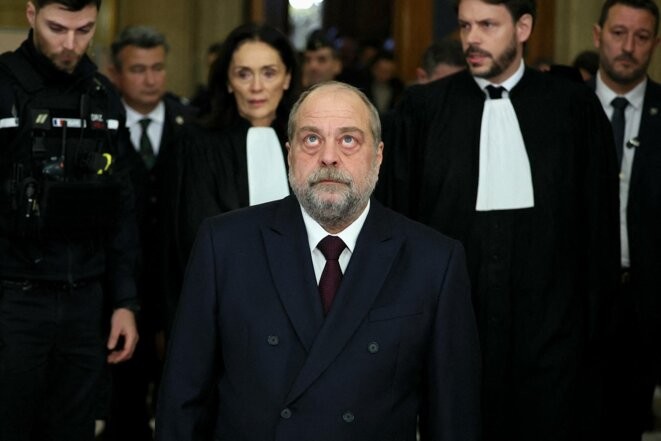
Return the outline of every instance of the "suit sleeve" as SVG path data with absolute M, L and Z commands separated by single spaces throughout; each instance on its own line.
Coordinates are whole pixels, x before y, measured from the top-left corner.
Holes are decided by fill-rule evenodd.
M 135 274 L 139 249 L 139 243 L 135 207 L 135 197 L 134 190 L 130 177 L 130 171 L 127 161 L 127 152 L 132 149 L 128 130 L 125 126 L 125 119 L 123 109 L 119 98 L 105 78 L 101 78 L 106 86 L 108 97 L 109 114 L 114 115 L 120 120 L 118 132 L 114 135 L 115 151 L 117 158 L 115 169 L 116 180 L 120 183 L 120 204 L 118 212 L 118 221 L 114 228 L 110 231 L 106 241 L 106 265 L 109 292 L 112 299 L 114 308 L 126 307 L 136 309 L 139 303 L 135 280 Z
M 471 441 L 479 439 L 480 421 L 480 359 L 478 333 L 471 302 L 470 286 L 463 247 L 456 241 L 455 246 L 450 258 L 438 302 L 423 390 L 424 403 L 420 417 L 421 441 Z
M 217 329 L 217 311 L 215 261 L 211 230 L 208 222 L 204 222 L 200 229 L 184 279 L 184 284 L 171 337 L 162 379 L 156 418 L 156 440 L 161 441 L 190 441 L 211 439 L 210 433 L 215 412 L 214 403 L 215 384 L 221 374 L 220 345 Z
M 603 348 L 605 335 L 610 319 L 610 311 L 618 283 L 620 262 L 619 191 L 618 167 L 611 127 L 601 105 L 593 93 L 585 98 L 589 101 L 578 110 L 584 114 L 574 120 L 584 122 L 576 130 L 583 134 L 583 144 L 588 148 L 586 173 L 582 190 L 585 212 L 583 217 L 586 221 L 589 270 L 587 297 L 589 316 L 589 338 L 593 348 Z

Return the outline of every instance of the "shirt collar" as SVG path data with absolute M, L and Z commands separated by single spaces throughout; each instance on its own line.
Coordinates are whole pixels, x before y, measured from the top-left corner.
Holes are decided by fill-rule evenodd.
M 364 224 L 370 209 L 370 202 L 369 199 L 367 205 L 361 214 L 355 221 L 342 231 L 334 235 L 341 238 L 350 252 L 353 253 L 359 234 Z M 304 222 L 306 228 L 309 245 L 311 253 L 315 249 L 320 241 L 329 234 L 321 225 L 308 214 L 301 205 L 301 210 Z
M 485 88 L 489 85 L 497 86 L 501 86 L 505 88 L 508 93 L 516 86 L 523 76 L 525 71 L 525 65 L 522 59 L 519 66 L 519 67 L 515 73 L 503 82 L 500 84 L 495 84 L 491 82 L 486 79 L 477 77 L 473 77 L 476 82 L 482 91 L 483 90 L 486 94 Z
M 596 93 L 604 107 L 611 106 L 611 101 L 618 96 L 623 96 L 629 101 L 629 105 L 636 109 L 641 109 L 643 104 L 646 86 L 647 84 L 647 77 L 645 77 L 643 81 L 626 94 L 622 95 L 618 95 L 607 86 L 603 81 L 601 76 L 602 74 L 601 69 L 596 76 Z
M 127 127 L 131 126 L 141 120 L 145 118 L 150 118 L 154 122 L 161 124 L 165 123 L 164 122 L 165 114 L 165 109 L 164 102 L 161 100 L 153 110 L 149 114 L 144 115 L 136 111 L 132 108 L 123 100 L 122 101 L 126 110 L 126 125 Z

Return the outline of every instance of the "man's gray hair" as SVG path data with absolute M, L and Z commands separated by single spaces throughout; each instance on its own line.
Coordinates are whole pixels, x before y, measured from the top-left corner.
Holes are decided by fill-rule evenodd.
M 113 65 L 117 68 L 121 68 L 121 62 L 119 54 L 124 47 L 129 46 L 134 46 L 145 49 L 149 49 L 161 46 L 165 48 L 166 54 L 169 50 L 169 46 L 164 35 L 154 28 L 146 26 L 131 26 L 125 28 L 114 41 L 111 46 L 111 55 Z
M 353 93 L 361 99 L 368 109 L 372 136 L 374 140 L 374 148 L 376 149 L 381 141 L 381 124 L 378 111 L 364 93 L 355 87 L 345 83 L 336 81 L 329 81 L 316 84 L 303 92 L 293 106 L 290 112 L 288 122 L 288 138 L 291 144 L 294 140 L 296 129 L 296 121 L 301 104 L 314 92 L 323 88 L 335 88 Z

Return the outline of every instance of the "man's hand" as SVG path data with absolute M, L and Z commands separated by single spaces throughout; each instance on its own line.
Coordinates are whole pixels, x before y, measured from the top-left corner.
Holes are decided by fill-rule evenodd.
M 118 308 L 113 313 L 111 319 L 111 328 L 109 338 L 107 344 L 107 348 L 111 351 L 107 358 L 108 363 L 115 364 L 125 361 L 131 358 L 138 340 L 138 334 L 134 314 L 131 310 L 124 308 Z M 119 348 L 117 346 L 121 336 L 123 339 L 123 347 Z

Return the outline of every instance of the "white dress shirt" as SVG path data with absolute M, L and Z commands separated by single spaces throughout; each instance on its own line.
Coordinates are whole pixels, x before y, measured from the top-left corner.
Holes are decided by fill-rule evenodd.
M 126 126 L 130 132 L 130 138 L 135 150 L 139 152 L 140 148 L 140 140 L 142 133 L 142 128 L 139 121 L 145 118 L 152 119 L 147 129 L 147 134 L 150 140 L 155 156 L 157 156 L 159 152 L 165 117 L 165 107 L 163 101 L 160 101 L 158 105 L 149 113 L 144 115 L 134 110 L 124 102 L 123 103 L 126 110 Z
M 608 117 L 612 118 L 613 110 L 611 102 L 616 96 L 622 96 L 628 100 L 629 104 L 625 109 L 625 131 L 624 135 L 625 145 L 638 136 L 642 114 L 644 98 L 647 82 L 647 77 L 626 95 L 618 95 L 605 84 L 601 77 L 601 70 L 596 77 L 596 93 Z M 630 266 L 630 261 L 628 239 L 627 214 L 629 187 L 633 161 L 636 149 L 624 147 L 622 157 L 621 169 L 619 174 L 620 216 L 621 260 L 621 265 L 626 268 Z
M 301 205 L 301 210 L 307 234 L 314 269 L 317 283 L 318 284 L 326 262 L 325 258 L 321 252 L 317 247 L 318 243 L 329 234 L 326 230 L 309 215 Z M 356 220 L 341 232 L 333 235 L 340 237 L 346 245 L 338 260 L 343 274 L 344 274 L 352 254 L 355 248 L 356 243 L 370 209 L 370 203 L 369 200 L 367 206 Z

